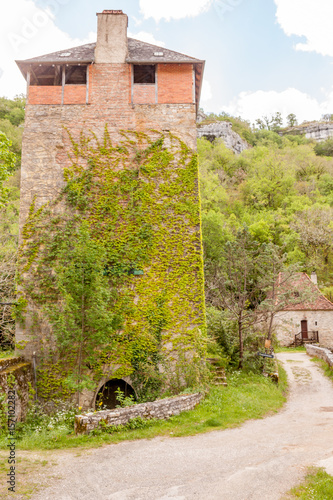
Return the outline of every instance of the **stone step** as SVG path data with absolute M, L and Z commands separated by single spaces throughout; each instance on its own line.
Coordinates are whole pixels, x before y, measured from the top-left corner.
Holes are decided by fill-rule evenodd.
M 0 372 L 3 371 L 7 370 L 10 366 L 11 367 L 15 365 L 18 365 L 25 362 L 24 358 L 21 356 L 14 356 L 12 357 L 0 359 Z

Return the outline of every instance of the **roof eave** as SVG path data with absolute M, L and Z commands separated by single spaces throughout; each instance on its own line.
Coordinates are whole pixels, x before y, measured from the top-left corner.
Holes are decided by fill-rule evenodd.
M 193 64 L 204 63 L 204 61 L 196 60 L 190 61 L 192 60 L 164 60 L 162 58 L 158 59 L 143 60 L 131 59 L 126 59 L 126 63 L 133 64 L 156 64 L 160 63 L 167 64 Z
M 203 77 L 205 66 L 205 61 L 200 61 L 200 62 L 196 64 L 202 64 L 201 77 L 200 84 L 198 92 L 198 96 L 196 106 L 196 112 L 198 113 L 200 102 L 202 88 L 203 82 Z

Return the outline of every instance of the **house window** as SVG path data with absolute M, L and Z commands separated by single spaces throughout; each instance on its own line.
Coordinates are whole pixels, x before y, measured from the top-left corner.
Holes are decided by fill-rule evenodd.
M 155 65 L 134 65 L 134 84 L 155 84 Z
M 62 86 L 63 65 L 56 64 L 52 65 L 41 65 L 33 65 L 31 68 L 31 80 L 30 85 L 47 86 Z M 69 65 L 65 67 L 65 85 L 77 85 L 81 84 L 85 85 L 87 80 L 87 65 Z
M 73 65 L 71 66 L 67 66 L 65 70 L 65 84 L 68 85 L 72 84 L 75 85 L 82 84 L 86 84 L 87 76 L 87 70 L 86 66 L 77 65 Z
M 31 85 L 46 86 L 62 86 L 62 69 L 61 65 L 36 65 L 31 67 Z

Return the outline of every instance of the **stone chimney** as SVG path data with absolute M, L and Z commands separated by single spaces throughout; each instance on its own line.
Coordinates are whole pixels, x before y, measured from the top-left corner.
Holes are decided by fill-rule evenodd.
M 316 272 L 314 270 L 311 274 L 311 281 L 316 285 L 318 285 L 318 281 Z
M 120 10 L 105 10 L 101 13 L 97 13 L 98 22 L 97 31 L 97 41 L 95 51 L 95 63 L 125 63 L 128 53 L 128 41 L 127 36 L 128 16 Z

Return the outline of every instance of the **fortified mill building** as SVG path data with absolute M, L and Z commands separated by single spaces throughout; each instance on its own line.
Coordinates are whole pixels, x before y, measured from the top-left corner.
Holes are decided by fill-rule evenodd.
M 22 309 L 16 332 L 17 352 L 36 365 L 38 397 L 45 400 L 70 398 L 91 409 L 101 399 L 109 406 L 114 405 L 114 388 L 138 392 L 150 378 L 161 385 L 174 384 L 177 372 L 182 384 L 187 384 L 202 363 L 205 327 L 202 253 L 196 148 L 196 123 L 204 66 L 204 61 L 127 37 L 128 17 L 120 10 L 106 10 L 98 15 L 97 42 L 17 62 L 27 84 L 27 104 L 22 156 L 20 223 L 19 295 Z M 47 276 L 53 293 L 57 286 L 57 264 L 46 257 L 51 239 L 63 234 L 63 244 L 69 237 L 68 228 L 73 226 L 77 234 L 87 234 L 77 226 L 84 221 L 90 240 L 106 249 L 106 273 L 116 290 L 110 310 L 118 313 L 108 340 L 89 346 L 89 336 L 96 333 L 87 316 L 82 331 L 66 345 L 61 337 L 61 326 L 48 311 L 60 309 L 64 330 L 70 336 L 61 294 L 55 299 L 45 286 L 43 276 Z M 78 382 L 75 390 L 67 381 L 76 377 Z M 92 384 L 82 384 L 82 379 L 90 379 Z M 75 222 L 68 226 L 71 213 Z M 156 381 L 162 372 L 163 382 Z M 75 253 L 75 240 L 70 250 Z M 79 333 L 74 318 L 72 325 Z

